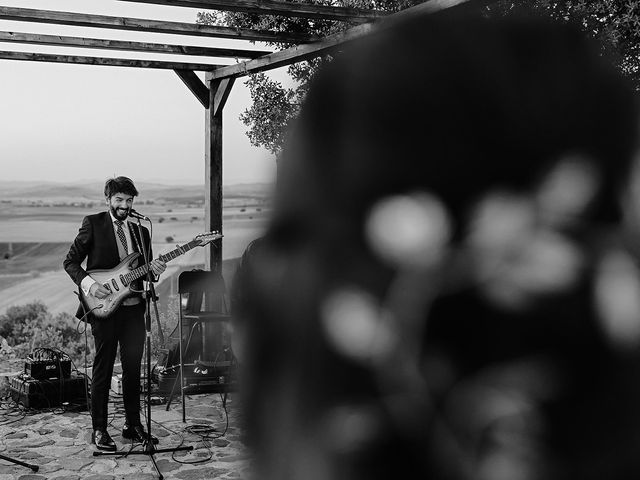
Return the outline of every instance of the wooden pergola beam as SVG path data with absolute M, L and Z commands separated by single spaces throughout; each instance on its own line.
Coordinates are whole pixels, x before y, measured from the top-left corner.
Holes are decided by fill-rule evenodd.
M 230 11 L 267 15 L 278 15 L 290 17 L 299 17 L 315 19 L 334 20 L 356 23 L 368 22 L 389 15 L 385 11 L 345 7 L 290 2 L 271 0 L 119 0 L 123 1 L 171 6 L 176 6 L 203 9 Z
M 231 77 L 238 77 L 250 74 L 277 68 L 313 58 L 323 55 L 347 42 L 363 36 L 371 32 L 373 28 L 373 24 L 362 24 L 340 33 L 327 37 L 323 41 L 311 44 L 300 45 L 267 55 L 258 59 L 218 68 L 211 73 L 213 79 Z
M 302 34 L 261 30 L 257 30 L 176 22 L 171 22 L 155 20 L 87 14 L 45 10 L 0 6 L 0 19 L 5 20 L 64 25 L 90 27 L 121 30 L 209 37 L 257 41 L 289 43 L 306 43 L 318 40 L 320 37 Z
M 61 46 L 126 51 L 138 51 L 156 53 L 201 56 L 243 58 L 257 58 L 271 52 L 254 50 L 218 48 L 139 42 L 62 36 L 0 31 L 0 42 Z
M 0 60 L 12 60 L 76 64 L 109 66 L 161 69 L 182 70 L 210 71 L 216 68 L 218 65 L 160 61 L 111 58 L 62 55 L 38 53 L 0 51 Z
M 369 23 L 355 26 L 345 31 L 326 37 L 322 41 L 293 47 L 255 59 L 228 66 L 221 67 L 211 72 L 211 78 L 216 79 L 230 77 L 238 77 L 250 74 L 273 69 L 326 54 L 346 43 L 371 33 L 375 30 L 386 28 L 394 24 L 406 16 L 417 15 L 423 13 L 435 13 L 461 5 L 474 0 L 431 0 L 391 15 L 374 23 Z M 489 4 L 491 0 L 481 0 L 475 3 Z
M 205 109 L 209 109 L 209 89 L 192 70 L 175 70 L 175 72 L 187 87 L 195 96 Z

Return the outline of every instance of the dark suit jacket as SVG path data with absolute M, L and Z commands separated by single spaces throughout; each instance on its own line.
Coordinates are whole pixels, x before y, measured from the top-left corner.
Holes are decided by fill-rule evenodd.
M 86 216 L 83 221 L 78 233 L 63 263 L 64 268 L 76 285 L 80 286 L 83 279 L 88 275 L 87 271 L 98 269 L 110 269 L 116 267 L 120 262 L 111 216 L 108 211 L 97 214 Z M 144 240 L 151 260 L 152 256 L 150 241 L 150 236 L 147 228 L 142 227 Z M 137 227 L 130 230 L 135 235 L 141 245 Z M 76 314 L 79 319 L 84 313 L 81 305 Z M 80 264 L 87 258 L 86 271 Z M 135 247 L 136 241 L 132 238 Z

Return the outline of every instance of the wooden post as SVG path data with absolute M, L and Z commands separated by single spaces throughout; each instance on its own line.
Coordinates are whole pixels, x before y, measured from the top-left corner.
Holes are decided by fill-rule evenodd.
M 223 108 L 234 82 L 228 79 L 218 80 L 212 80 L 208 72 L 205 79 L 209 92 L 209 105 L 205 112 L 205 230 L 223 232 L 222 223 L 222 130 Z M 205 270 L 222 272 L 222 239 L 209 244 L 206 248 L 205 257 Z

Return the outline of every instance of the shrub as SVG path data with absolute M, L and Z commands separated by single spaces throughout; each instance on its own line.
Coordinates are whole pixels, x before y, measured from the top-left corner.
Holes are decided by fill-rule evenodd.
M 48 348 L 59 349 L 67 353 L 77 367 L 84 363 L 83 358 L 85 351 L 85 337 L 77 328 L 77 320 L 68 313 L 63 313 L 53 316 L 42 302 L 35 301 L 25 305 L 9 307 L 5 314 L 0 316 L 0 336 L 4 337 L 16 357 L 25 358 L 35 348 Z M 93 341 L 89 340 L 86 346 L 89 359 L 93 357 Z
M 36 301 L 22 306 L 13 306 L 8 308 L 5 314 L 0 316 L 0 336 L 4 337 L 12 344 L 11 340 L 13 339 L 13 346 L 23 340 L 24 329 L 26 324 L 33 321 L 37 323 L 44 323 L 50 315 L 46 306 L 41 301 Z

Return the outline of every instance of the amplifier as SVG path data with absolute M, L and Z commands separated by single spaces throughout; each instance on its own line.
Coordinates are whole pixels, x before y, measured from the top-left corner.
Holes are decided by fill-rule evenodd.
M 87 384 L 85 376 L 73 376 L 51 380 L 41 380 L 19 376 L 14 377 L 9 377 L 9 382 L 10 394 L 13 400 L 27 408 L 34 408 L 34 409 L 55 407 L 67 403 L 72 403 L 76 406 L 81 406 L 86 408 L 86 402 L 85 389 Z
M 197 362 L 184 365 L 185 387 L 185 392 L 190 394 L 201 393 L 221 393 L 237 390 L 237 364 L 230 362 L 219 362 L 214 366 L 210 366 L 203 362 L 195 361 Z M 157 374 L 158 384 L 158 391 L 164 393 L 169 393 L 173 390 L 174 394 L 179 394 L 180 390 L 180 374 L 179 367 L 173 367 L 168 369 L 160 369 Z M 174 389 L 174 384 L 177 380 L 177 383 Z
M 69 378 L 71 374 L 71 360 L 37 360 L 27 357 L 25 364 L 25 373 L 29 376 L 35 379 L 40 379 Z

